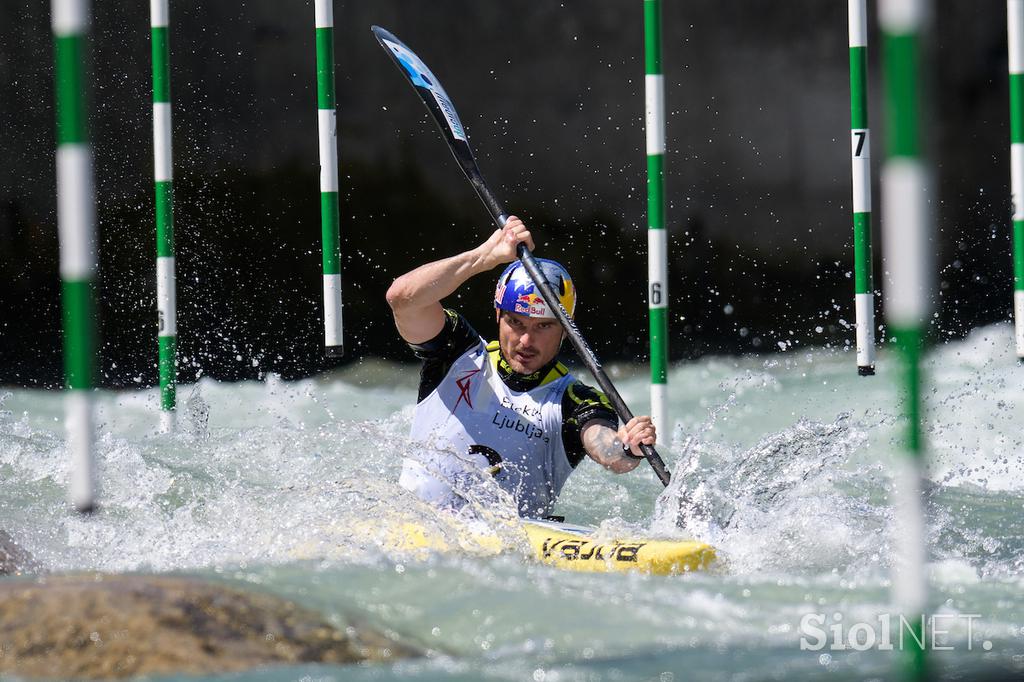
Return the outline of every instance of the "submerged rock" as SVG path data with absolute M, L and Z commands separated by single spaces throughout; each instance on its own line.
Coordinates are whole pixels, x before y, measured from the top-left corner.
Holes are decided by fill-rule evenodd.
M 365 628 L 337 630 L 319 614 L 281 598 L 184 577 L 83 575 L 0 581 L 0 677 L 7 673 L 24 677 L 109 679 L 140 675 L 214 673 L 240 671 L 262 666 L 316 662 L 340 664 L 415 656 L 421 653 L 383 634 Z
M 25 573 L 34 573 L 39 572 L 39 566 L 30 553 L 21 547 L 4 531 L 0 529 L 0 575 L 19 575 Z

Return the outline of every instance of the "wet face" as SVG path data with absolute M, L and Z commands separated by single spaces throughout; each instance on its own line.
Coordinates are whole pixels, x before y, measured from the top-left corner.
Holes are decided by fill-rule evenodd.
M 557 356 L 563 334 L 560 324 L 556 319 L 542 318 L 532 318 L 521 314 L 498 310 L 498 340 L 503 355 L 515 373 L 527 375 L 534 373 Z

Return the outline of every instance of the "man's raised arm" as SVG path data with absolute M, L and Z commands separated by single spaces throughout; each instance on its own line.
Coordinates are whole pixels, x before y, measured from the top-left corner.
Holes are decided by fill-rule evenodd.
M 455 292 L 469 278 L 515 259 L 518 242 L 524 242 L 532 250 L 535 246 L 532 238 L 523 221 L 511 215 L 503 228 L 494 231 L 484 243 L 473 249 L 454 256 L 425 264 L 397 278 L 387 292 L 386 298 L 392 310 L 399 333 L 409 343 L 423 343 L 437 336 L 444 324 L 444 313 L 440 301 Z

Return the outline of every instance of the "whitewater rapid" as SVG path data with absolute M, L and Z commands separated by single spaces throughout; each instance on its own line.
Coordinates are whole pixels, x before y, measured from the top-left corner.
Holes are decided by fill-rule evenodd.
M 762 357 L 708 358 L 674 367 L 669 378 L 672 426 L 658 449 L 675 476 L 666 491 L 647 467 L 619 477 L 585 461 L 570 479 L 555 511 L 573 522 L 666 537 L 695 536 L 716 546 L 721 564 L 711 573 L 664 578 L 566 573 L 530 562 L 525 549 L 498 556 L 453 553 L 417 559 L 383 551 L 366 521 L 405 513 L 450 535 L 459 529 L 396 486 L 416 391 L 417 367 L 368 360 L 330 374 L 290 383 L 269 375 L 264 381 L 226 384 L 206 379 L 179 387 L 180 412 L 174 433 L 160 433 L 157 390 L 98 391 L 99 512 L 86 518 L 70 512 L 64 500 L 70 466 L 65 453 L 61 393 L 0 388 L 0 525 L 48 571 L 190 572 L 258 586 L 319 608 L 338 623 L 367 618 L 439 652 L 427 661 L 368 671 L 316 669 L 314 677 L 551 679 L 682 678 L 729 679 L 750 670 L 860 677 L 891 671 L 892 651 L 800 650 L 802 618 L 818 613 L 839 623 L 871 622 L 892 609 L 889 580 L 892 551 L 891 464 L 898 453 L 903 424 L 894 356 L 883 347 L 876 377 L 857 377 L 851 351 L 800 349 Z M 1024 669 L 1024 534 L 1020 521 L 1024 506 L 1024 370 L 1013 357 L 1011 328 L 998 324 L 931 350 L 924 361 L 930 606 L 949 618 L 948 651 L 934 653 L 945 670 Z M 608 369 L 635 413 L 648 409 L 644 367 L 622 364 Z M 309 670 L 261 672 L 260 680 L 295 679 Z

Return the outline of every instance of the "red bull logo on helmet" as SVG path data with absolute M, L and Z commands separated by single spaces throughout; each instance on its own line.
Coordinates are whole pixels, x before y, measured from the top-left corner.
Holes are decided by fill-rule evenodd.
M 527 315 L 531 317 L 549 317 L 547 307 L 545 302 L 539 294 L 533 292 L 519 295 L 516 300 L 514 312 Z
M 512 262 L 499 277 L 495 292 L 495 308 L 538 318 L 555 318 L 555 311 L 549 308 L 527 271 L 520 262 Z M 571 317 L 575 313 L 576 293 L 571 278 L 562 266 L 556 262 L 546 259 L 537 259 L 538 265 L 546 281 L 562 306 Z

